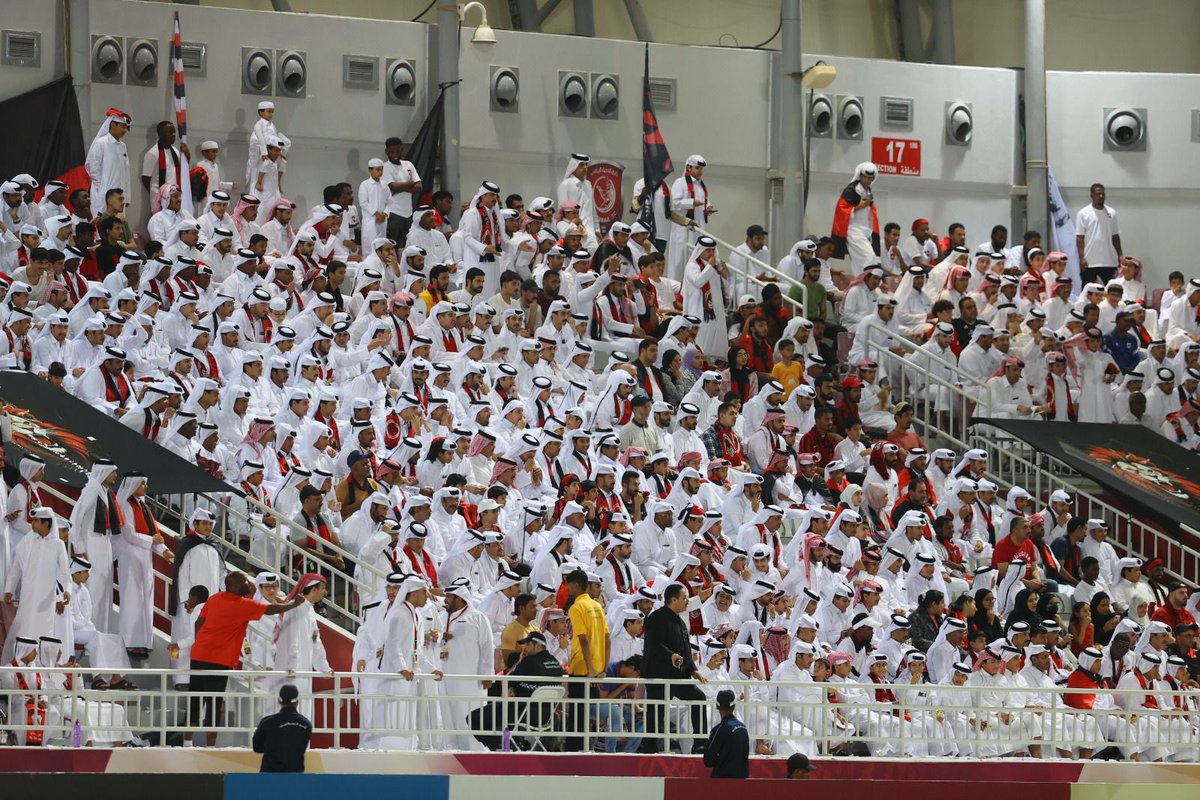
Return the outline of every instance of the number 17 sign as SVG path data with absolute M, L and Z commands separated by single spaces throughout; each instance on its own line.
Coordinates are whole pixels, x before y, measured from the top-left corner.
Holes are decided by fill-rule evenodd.
M 921 171 L 921 142 L 917 140 L 873 137 L 872 142 L 872 160 L 880 173 L 894 175 L 919 176 Z

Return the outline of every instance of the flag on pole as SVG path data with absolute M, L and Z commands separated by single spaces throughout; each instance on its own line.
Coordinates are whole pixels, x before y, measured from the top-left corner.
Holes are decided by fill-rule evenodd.
M 665 179 L 673 170 L 673 165 L 658 125 L 652 102 L 649 72 L 649 48 L 647 43 L 645 47 L 645 61 L 643 87 L 643 132 L 642 136 L 644 197 L 637 221 L 649 230 L 652 239 L 665 238 L 666 232 L 655 231 L 654 202 L 669 202 L 669 198 L 663 197 L 661 191 L 661 185 Z
M 187 108 L 179 13 L 175 11 L 174 18 L 172 45 L 172 63 L 173 69 L 172 96 L 178 142 L 181 148 L 187 143 Z M 184 163 L 180 171 L 182 184 L 180 188 L 183 196 L 183 208 L 194 215 L 193 198 L 190 177 L 190 170 L 186 156 L 183 156 Z
M 1052 228 L 1051 240 L 1055 248 L 1067 254 L 1067 267 L 1064 274 L 1072 279 L 1072 298 L 1076 297 L 1082 287 L 1080 269 L 1076 244 L 1076 230 L 1070 211 L 1065 203 L 1052 169 L 1048 167 L 1048 180 L 1049 210 Z
M 409 145 L 406 156 L 422 179 L 423 189 L 421 197 L 417 199 L 421 205 L 430 204 L 436 177 L 440 186 L 442 142 L 444 134 L 444 87 L 439 92 L 419 130 Z

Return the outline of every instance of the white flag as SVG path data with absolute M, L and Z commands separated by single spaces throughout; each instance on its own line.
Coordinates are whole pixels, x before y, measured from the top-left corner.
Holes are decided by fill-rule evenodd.
M 1071 214 L 1064 201 L 1052 169 L 1048 168 L 1049 213 L 1052 225 L 1052 236 L 1053 248 L 1067 254 L 1067 267 L 1064 273 L 1072 279 L 1072 300 L 1076 297 L 1082 288 L 1075 227 Z

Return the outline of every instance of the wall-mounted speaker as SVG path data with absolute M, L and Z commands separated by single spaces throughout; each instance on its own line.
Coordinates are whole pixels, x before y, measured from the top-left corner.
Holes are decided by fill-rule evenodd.
M 558 75 L 558 106 L 559 116 L 566 117 L 582 118 L 588 116 L 588 105 L 589 89 L 587 77 L 583 73 L 559 70 Z
M 96 83 L 113 84 L 122 84 L 124 67 L 124 46 L 119 38 L 107 35 L 92 35 L 91 62 L 91 80 Z
M 126 81 L 127 85 L 148 86 L 156 86 L 158 76 L 158 50 L 157 43 L 151 40 L 127 38 L 125 43 L 127 52 Z
M 947 101 L 945 105 L 945 144 L 956 146 L 969 146 L 972 138 L 973 128 L 973 119 L 972 104 L 961 101 Z
M 814 138 L 832 138 L 834 125 L 834 108 L 831 99 L 824 95 L 815 95 L 811 100 L 808 119 L 810 135 Z
M 492 112 L 516 113 L 519 108 L 519 98 L 520 90 L 519 67 L 493 66 L 490 68 L 489 91 L 489 107 Z
M 385 80 L 385 91 L 387 104 L 411 106 L 415 104 L 417 85 L 415 65 L 412 60 L 402 59 L 388 59 Z
M 837 137 L 841 139 L 862 141 L 865 124 L 863 98 L 859 96 L 838 96 L 837 101 Z
M 262 48 L 242 47 L 242 53 L 241 86 L 243 95 L 270 95 L 274 76 L 274 63 L 270 51 Z
M 1144 152 L 1146 148 L 1147 124 L 1147 110 L 1143 108 L 1104 108 L 1103 150 L 1107 152 Z
M 277 95 L 285 97 L 302 98 L 306 96 L 307 76 L 307 68 L 306 53 L 301 51 L 285 50 L 278 50 L 276 54 Z
M 620 99 L 619 76 L 610 74 L 600 74 L 592 73 L 591 78 L 591 117 L 599 119 L 615 120 L 619 118 L 619 103 Z

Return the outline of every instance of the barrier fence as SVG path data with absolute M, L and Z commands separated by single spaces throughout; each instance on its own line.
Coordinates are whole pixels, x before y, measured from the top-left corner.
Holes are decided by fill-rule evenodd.
M 735 711 L 749 731 L 752 752 L 909 757 L 999 757 L 1031 747 L 1044 758 L 1085 757 L 1114 745 L 1132 759 L 1195 761 L 1200 753 L 1198 693 L 1154 688 L 1136 691 L 995 685 L 880 684 L 836 681 L 792 682 L 723 679 L 719 684 L 636 679 L 551 678 L 436 674 L 329 673 L 232 672 L 224 692 L 190 692 L 173 689 L 178 674 L 162 670 L 132 670 L 128 675 L 149 688 L 132 691 L 86 689 L 85 670 L 0 667 L 0 706 L 9 717 L 0 728 L 14 744 L 33 739 L 56 745 L 122 743 L 139 737 L 155 744 L 177 743 L 184 736 L 220 730 L 225 744 L 246 747 L 261 716 L 277 711 L 276 689 L 284 682 L 301 684 L 301 710 L 314 722 L 314 734 L 338 748 L 428 752 L 489 749 L 624 752 L 644 747 L 687 753 L 707 740 L 707 729 L 719 719 L 712 698 L 718 689 L 732 689 L 738 698 Z M 704 700 L 671 699 L 675 689 L 685 686 L 705 690 Z M 312 679 L 332 680 L 332 689 L 315 694 L 305 691 Z M 605 697 L 614 686 L 628 685 L 632 696 Z M 17 675 L 38 672 L 41 688 Z M 1160 707 L 1140 707 L 1149 690 Z M 492 685 L 495 696 L 485 696 L 485 685 Z

